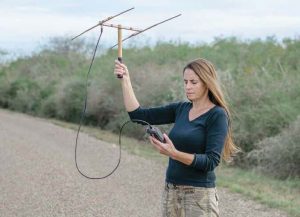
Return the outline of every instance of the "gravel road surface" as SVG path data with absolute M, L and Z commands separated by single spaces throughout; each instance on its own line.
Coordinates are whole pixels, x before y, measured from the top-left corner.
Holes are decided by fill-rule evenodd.
M 4 110 L 0 110 L 0 216 L 7 217 L 13 216 L 36 217 L 70 216 L 74 217 L 78 216 L 139 217 L 159 217 L 161 210 L 160 203 L 164 180 L 165 166 L 138 156 L 123 151 L 121 163 L 117 171 L 111 176 L 103 180 L 89 180 L 81 176 L 76 169 L 74 161 L 74 147 L 76 132 L 72 130 L 57 126 L 46 120 Z M 118 159 L 118 146 L 95 139 L 81 133 L 78 150 L 78 162 L 81 169 L 90 176 L 98 176 L 105 175 L 116 163 Z M 218 188 L 220 199 L 220 205 L 221 217 L 283 217 L 288 216 L 280 211 L 268 208 L 253 201 L 246 199 L 240 195 L 231 193 L 227 189 Z

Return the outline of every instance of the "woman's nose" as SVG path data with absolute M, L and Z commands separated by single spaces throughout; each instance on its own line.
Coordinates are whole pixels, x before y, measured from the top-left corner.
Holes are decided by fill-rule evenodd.
M 186 89 L 191 89 L 191 86 L 188 82 L 186 85 Z

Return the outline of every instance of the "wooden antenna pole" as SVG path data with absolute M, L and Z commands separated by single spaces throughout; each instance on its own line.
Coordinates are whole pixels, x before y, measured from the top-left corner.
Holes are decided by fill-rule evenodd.
M 121 25 L 118 25 L 119 29 L 118 27 L 118 58 L 121 63 L 122 61 L 122 29 Z
M 118 59 L 122 64 L 122 29 L 121 25 L 118 25 Z M 122 75 L 118 75 L 118 78 L 123 78 L 123 77 Z

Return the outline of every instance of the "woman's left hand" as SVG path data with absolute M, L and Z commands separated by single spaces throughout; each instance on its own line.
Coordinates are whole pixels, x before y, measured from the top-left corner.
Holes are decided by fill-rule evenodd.
M 160 153 L 170 157 L 174 159 L 177 152 L 177 150 L 174 146 L 172 142 L 168 136 L 164 133 L 163 135 L 166 141 L 166 143 L 163 143 L 158 140 L 155 138 L 151 136 L 149 136 L 149 140 Z

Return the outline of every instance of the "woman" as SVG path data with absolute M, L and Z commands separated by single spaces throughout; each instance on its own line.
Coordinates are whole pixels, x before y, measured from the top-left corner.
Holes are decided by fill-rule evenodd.
M 123 76 L 121 80 L 124 102 L 127 111 L 131 119 L 140 119 L 156 125 L 174 123 L 173 127 L 168 135 L 164 134 L 166 143 L 162 143 L 153 137 L 149 137 L 150 141 L 160 153 L 169 157 L 169 162 L 166 174 L 166 178 L 165 189 L 163 195 L 163 216 L 219 216 L 218 201 L 218 197 L 215 185 L 216 178 L 214 170 L 218 165 L 222 156 L 224 160 L 228 161 L 232 155 L 238 151 L 232 140 L 229 116 L 229 111 L 217 80 L 216 72 L 212 64 L 208 61 L 204 59 L 198 59 L 189 63 L 184 67 L 183 76 L 185 92 L 189 102 L 178 102 L 154 108 L 141 108 L 136 98 L 132 87 L 128 70 L 125 65 L 116 60 L 114 73 L 118 76 Z

